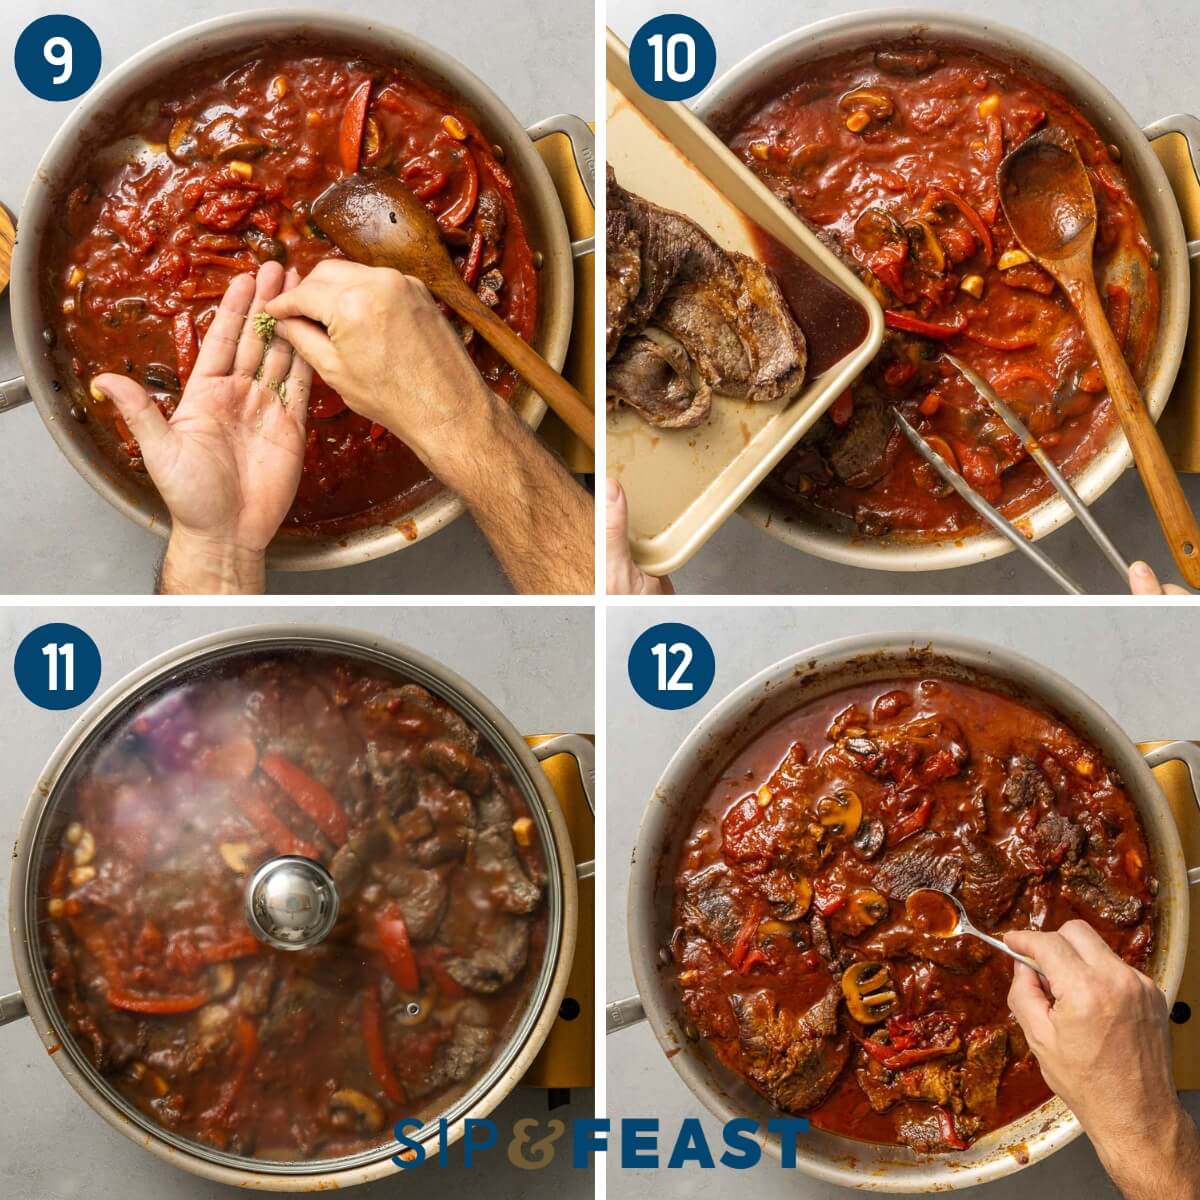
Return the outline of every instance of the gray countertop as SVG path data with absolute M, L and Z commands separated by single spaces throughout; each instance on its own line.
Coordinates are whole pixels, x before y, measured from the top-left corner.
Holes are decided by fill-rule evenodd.
M 882 609 L 685 607 L 610 608 L 607 620 L 607 745 L 621 749 L 607 756 L 607 999 L 615 1000 L 635 992 L 625 929 L 625 898 L 630 857 L 643 808 L 670 756 L 704 714 L 737 686 L 777 660 L 829 639 L 873 631 L 940 631 L 976 637 L 1011 647 L 1064 674 L 1111 714 L 1135 740 L 1200 737 L 1200 714 L 1195 683 L 1200 664 L 1194 611 L 1156 609 L 1151 623 L 1143 606 L 1058 608 L 924 607 L 896 613 Z M 710 1146 L 719 1146 L 719 1127 L 677 1077 L 646 1023 L 608 1037 L 607 1105 L 612 1121 L 628 1116 L 657 1116 L 668 1147 L 684 1116 L 701 1116 Z M 626 673 L 626 657 L 636 636 L 665 618 L 688 623 L 706 635 L 715 652 L 716 676 L 709 694 L 690 709 L 669 713 L 646 706 L 633 692 Z M 832 1187 L 766 1160 L 735 1178 L 727 1169 L 621 1170 L 609 1155 L 608 1193 L 611 1198 L 648 1195 L 716 1200 L 735 1188 L 760 1200 L 802 1200 L 859 1194 Z M 955 1194 L 980 1200 L 1015 1200 L 1053 1195 L 1068 1200 L 1115 1196 L 1087 1139 L 1081 1138 L 1046 1161 L 991 1184 Z M 1189 1092 L 1184 1100 L 1193 1117 L 1200 1115 L 1200 1092 Z
M 87 630 L 100 647 L 103 665 L 102 690 L 154 655 L 202 634 L 241 625 L 284 621 L 349 626 L 383 634 L 428 653 L 477 686 L 524 732 L 593 731 L 593 689 L 578 682 L 591 679 L 594 649 L 591 609 L 577 607 L 376 609 L 247 607 L 68 608 L 0 608 L 0 661 L 11 663 L 17 644 L 33 627 L 62 620 Z M 0 1195 L 16 1200 L 163 1200 L 210 1200 L 242 1193 L 191 1176 L 146 1153 L 91 1112 L 50 1061 L 29 1025 L 19 1022 L 0 1030 Z M 569 1104 L 548 1112 L 546 1091 L 519 1087 L 493 1115 L 502 1132 L 498 1149 L 481 1156 L 471 1171 L 463 1169 L 460 1150 L 452 1148 L 445 1171 L 430 1163 L 398 1180 L 393 1176 L 353 1191 L 363 1200 L 403 1194 L 414 1198 L 473 1192 L 502 1200 L 531 1196 L 589 1198 L 593 1195 L 592 1173 L 571 1168 L 564 1142 L 545 1170 L 518 1170 L 507 1163 L 503 1151 L 514 1122 L 524 1117 L 569 1119 L 593 1115 L 592 1090 L 574 1091 Z M 28 790 L 77 713 L 52 713 L 28 704 L 7 672 L 1 689 L 10 731 L 20 730 L 5 741 L 7 792 L 0 804 L 0 845 L 13 846 Z M 7 937 L 0 949 L 0 995 L 17 988 Z M 0 895 L 7 911 L 10 857 L 0 856 Z
M 756 0 L 751 20 L 744 5 L 696 0 L 675 8 L 703 21 L 716 41 L 718 77 L 753 51 L 797 27 L 851 11 L 888 8 L 916 10 L 945 9 L 988 16 L 1040 38 L 1071 57 L 1100 79 L 1141 125 L 1172 113 L 1200 113 L 1200 79 L 1185 48 L 1195 45 L 1195 8 L 1181 0 L 1097 0 L 1084 4 L 1046 3 L 1042 0 L 1011 0 L 1000 7 L 988 0 L 812 0 L 799 6 L 789 0 Z M 804 556 L 739 517 L 731 519 L 674 579 L 679 591 L 697 594 L 788 593 L 817 594 L 979 594 L 1046 593 L 1055 589 L 1037 567 L 1015 553 L 972 567 L 922 574 L 867 571 Z M 1128 471 L 1094 507 L 1095 514 L 1127 559 L 1146 558 L 1164 579 L 1179 581 L 1148 501 L 1134 471 Z M 1113 593 L 1116 577 L 1077 521 L 1040 543 L 1087 591 Z M 607 23 L 627 43 L 644 21 L 664 10 L 643 0 L 607 0 Z M 1200 511 L 1200 476 L 1184 477 L 1184 488 L 1194 507 Z
M 594 110 L 592 21 L 590 9 L 544 0 L 513 6 L 463 0 L 451 9 L 434 4 L 365 5 L 357 0 L 280 0 L 268 6 L 252 0 L 75 0 L 68 10 L 91 25 L 103 48 L 102 76 L 144 46 L 187 25 L 226 13 L 261 7 L 366 12 L 435 43 L 481 76 L 525 125 L 560 111 L 590 117 Z M 133 525 L 96 494 L 61 456 L 31 405 L 3 417 L 4 469 L 0 478 L 0 551 L 7 591 L 28 594 L 142 593 L 150 591 L 163 544 L 158 537 Z M 512 590 L 476 525 L 466 516 L 436 536 L 385 559 L 332 572 L 272 574 L 268 589 L 275 593 L 425 594 L 506 593 Z M 18 216 L 26 187 L 48 142 L 74 104 L 40 101 L 25 91 L 12 69 L 12 48 L 21 30 L 34 18 L 63 8 L 36 0 L 8 0 L 0 51 L 6 66 L 0 73 L 0 110 L 6 115 L 3 163 L 0 167 L 0 202 Z M 6 295 L 0 302 L 0 379 L 19 374 Z

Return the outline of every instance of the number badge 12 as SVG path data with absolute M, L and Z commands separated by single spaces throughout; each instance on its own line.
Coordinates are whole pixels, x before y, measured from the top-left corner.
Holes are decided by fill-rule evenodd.
M 635 640 L 629 654 L 627 667 L 631 686 L 643 700 L 657 708 L 675 710 L 691 707 L 706 695 L 715 679 L 715 656 L 709 641 L 694 627 L 679 622 L 668 622 L 652 626 Z

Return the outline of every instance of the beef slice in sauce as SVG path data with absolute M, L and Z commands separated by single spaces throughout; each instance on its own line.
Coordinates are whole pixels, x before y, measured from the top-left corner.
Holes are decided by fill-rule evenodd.
M 747 1075 L 779 1109 L 796 1112 L 815 1107 L 829 1093 L 849 1058 L 852 1040 L 838 1025 L 839 986 L 833 985 L 813 1006 L 801 1014 L 779 1007 L 773 994 L 767 990 L 729 996 L 739 1029 L 740 1056 Z
M 711 389 L 705 382 L 693 382 L 690 361 L 681 344 L 652 329 L 648 329 L 641 334 L 625 339 L 618 354 L 610 361 L 606 373 L 606 397 L 609 408 L 624 406 L 640 410 L 649 423 L 661 428 L 687 428 L 703 423 L 711 411 Z
M 968 914 L 975 923 L 987 929 L 994 928 L 1013 906 L 1024 882 L 1024 875 L 1020 868 L 1010 860 L 1002 847 L 977 837 L 963 838 L 963 870 L 959 896 Z

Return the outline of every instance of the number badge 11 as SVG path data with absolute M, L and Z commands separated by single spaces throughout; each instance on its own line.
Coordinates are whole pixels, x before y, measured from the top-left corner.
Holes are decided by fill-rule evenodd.
M 706 695 L 715 679 L 715 657 L 711 646 L 702 633 L 687 624 L 668 622 L 653 626 L 638 637 L 631 648 L 628 659 L 628 675 L 635 692 L 646 702 L 657 708 L 675 710 L 691 707 Z
M 19 644 L 14 661 L 14 674 L 18 687 L 30 702 L 44 709 L 64 710 L 76 707 L 86 701 L 96 689 L 101 676 L 101 656 L 95 643 L 89 635 L 77 627 L 62 622 L 42 625 L 30 633 Z

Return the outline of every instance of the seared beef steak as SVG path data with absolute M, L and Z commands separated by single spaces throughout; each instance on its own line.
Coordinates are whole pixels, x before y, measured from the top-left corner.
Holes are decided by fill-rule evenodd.
M 753 402 L 787 401 L 803 386 L 807 356 L 806 343 L 772 274 L 756 259 L 723 249 L 690 219 L 650 203 L 621 188 L 608 167 L 606 242 L 607 257 L 606 352 L 611 361 L 607 397 L 610 406 L 625 405 L 636 408 L 648 423 L 667 429 L 702 423 L 710 411 L 709 390 Z M 640 336 L 650 326 L 671 335 L 675 343 Z

